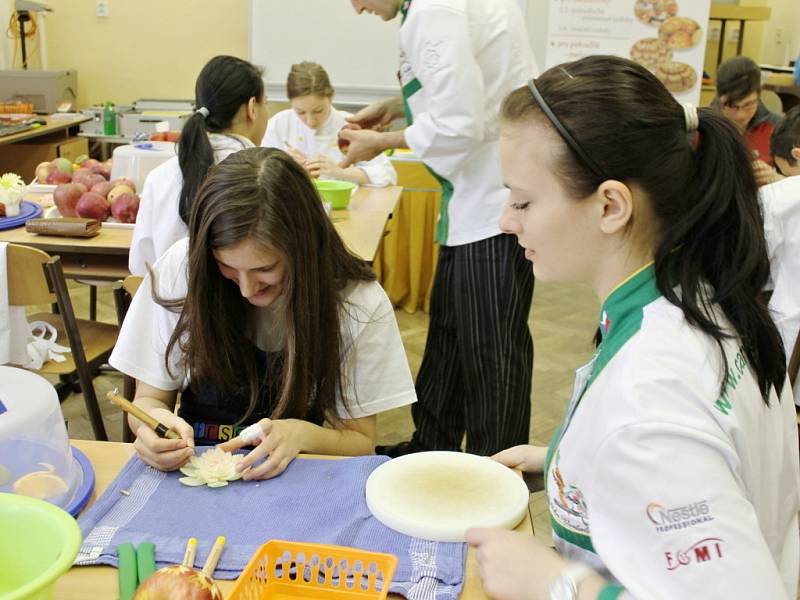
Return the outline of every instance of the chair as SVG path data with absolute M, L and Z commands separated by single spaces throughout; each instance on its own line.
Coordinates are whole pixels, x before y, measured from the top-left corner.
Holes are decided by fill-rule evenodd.
M 65 355 L 66 360 L 62 362 L 46 361 L 38 373 L 73 378 L 77 375 L 92 428 L 97 440 L 107 441 L 107 436 L 92 380 L 100 365 L 106 363 L 117 340 L 118 326 L 93 321 L 76 319 L 59 256 L 51 257 L 43 251 L 22 245 L 9 244 L 7 250 L 9 294 L 9 304 L 16 306 L 45 305 L 57 303 L 59 314 L 40 313 L 27 317 L 31 321 L 44 321 L 56 328 L 59 342 L 67 338 L 71 352 Z
M 139 276 L 129 275 L 123 280 L 122 285 L 114 290 L 118 322 L 121 327 L 130 304 L 133 297 L 143 281 L 143 277 Z M 132 401 L 135 395 L 135 380 L 128 375 L 124 375 L 123 382 L 123 396 Z M 123 415 L 122 424 L 122 442 L 133 442 L 133 435 L 126 415 Z

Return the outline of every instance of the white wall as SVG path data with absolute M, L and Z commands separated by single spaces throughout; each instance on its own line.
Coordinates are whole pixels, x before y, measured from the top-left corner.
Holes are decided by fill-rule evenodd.
M 791 60 L 796 60 L 800 51 L 800 0 L 770 0 L 769 4 L 772 9 L 771 17 L 765 26 L 762 50 L 761 62 L 779 65 L 786 65 Z

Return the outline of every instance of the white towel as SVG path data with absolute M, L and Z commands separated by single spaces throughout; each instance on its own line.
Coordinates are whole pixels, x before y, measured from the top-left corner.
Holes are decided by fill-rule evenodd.
M 7 256 L 7 243 L 0 241 L 0 364 L 12 364 L 35 370 L 40 368 L 46 360 L 52 360 L 59 362 L 66 360 L 60 353 L 69 352 L 69 348 L 56 343 L 57 331 L 50 325 L 43 322 L 28 323 L 25 314 L 25 308 L 21 306 L 11 306 L 9 299 Z

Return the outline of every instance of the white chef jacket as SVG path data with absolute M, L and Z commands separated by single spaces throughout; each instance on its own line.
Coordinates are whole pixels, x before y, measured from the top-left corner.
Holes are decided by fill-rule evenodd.
M 341 321 L 345 376 L 345 399 L 337 398 L 337 414 L 342 418 L 360 418 L 416 402 L 416 394 L 407 359 L 391 303 L 382 287 L 375 281 L 360 281 L 345 288 Z M 186 387 L 189 375 L 182 364 L 183 358 L 179 348 L 175 347 L 170 358 L 171 370 L 167 370 L 164 359 L 168 342 L 178 322 L 179 314 L 156 303 L 152 297 L 149 273 L 145 278 L 127 313 L 109 363 L 122 372 L 161 390 L 178 390 Z M 187 266 L 188 238 L 183 238 L 169 248 L 155 264 L 157 291 L 163 299 L 185 298 L 187 290 Z M 266 345 L 275 337 L 275 323 L 267 318 L 261 320 L 262 334 L 251 336 L 252 340 L 263 339 Z M 264 351 L 276 348 L 264 347 Z
M 737 338 L 724 343 L 729 373 L 721 391 L 722 360 L 714 339 L 687 323 L 681 311 L 662 297 L 655 286 L 654 269 L 649 265 L 612 291 L 601 310 L 602 343 L 591 363 L 577 372 L 575 390 L 564 424 L 551 443 L 545 470 L 548 501 L 556 548 L 563 556 L 588 563 L 620 584 L 602 598 L 672 599 L 681 598 L 728 599 L 795 598 L 800 558 L 797 511 L 800 505 L 797 428 L 788 381 L 779 400 L 773 389 L 766 407 Z
M 269 120 L 261 146 L 272 147 L 286 151 L 288 144 L 304 154 L 311 160 L 322 154 L 339 164 L 345 158 L 338 146 L 338 132 L 347 123 L 346 118 L 351 114 L 331 107 L 329 118 L 316 130 L 309 127 L 299 118 L 293 109 L 281 110 Z M 357 163 L 352 165 L 365 171 L 369 179 L 370 185 L 379 186 L 395 185 L 397 181 L 397 173 L 389 158 L 382 153 L 370 160 Z
M 435 175 L 444 188 L 435 238 L 441 245 L 460 245 L 486 239 L 500 233 L 499 218 L 509 192 L 503 185 L 498 148 L 499 130 L 499 111 L 504 98 L 537 74 L 537 67 L 529 45 L 524 18 L 514 0 L 414 0 L 403 8 L 403 22 L 400 29 L 400 77 L 409 125 L 404 134 L 407 144 Z
M 787 363 L 791 355 L 800 329 L 800 176 L 794 176 L 760 188 L 760 197 L 770 260 L 771 280 L 773 290 L 769 305 L 770 310 L 781 335 L 786 352 Z M 795 403 L 800 406 L 800 383 L 795 386 L 794 395 Z
M 165 250 L 178 240 L 188 235 L 188 228 L 179 215 L 179 201 L 183 183 L 182 175 L 177 155 L 148 173 L 141 193 L 140 204 L 133 235 L 129 257 L 129 270 L 132 274 L 142 276 L 146 274 L 148 264 L 152 266 Z M 219 163 L 230 154 L 255 145 L 247 138 L 236 134 L 208 134 L 213 149 L 215 163 Z

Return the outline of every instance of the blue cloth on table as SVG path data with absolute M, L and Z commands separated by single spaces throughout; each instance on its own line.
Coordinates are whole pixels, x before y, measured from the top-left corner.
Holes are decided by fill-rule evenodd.
M 101 497 L 77 519 L 84 537 L 75 565 L 117 564 L 116 547 L 119 543 L 151 541 L 155 544 L 157 567 L 181 563 L 188 538 L 198 538 L 196 567 L 201 568 L 217 536 L 224 535 L 227 541 L 214 575 L 217 579 L 235 579 L 261 544 L 274 539 L 333 544 L 395 554 L 399 559 L 390 591 L 413 599 L 447 600 L 457 598 L 463 585 L 466 544 L 433 542 L 407 536 L 386 527 L 372 516 L 367 506 L 364 492 L 367 478 L 387 457 L 368 456 L 344 459 L 295 459 L 278 478 L 261 481 L 236 481 L 223 488 L 189 487 L 179 483 L 180 472 L 164 473 L 147 466 L 137 456 L 131 459 Z

